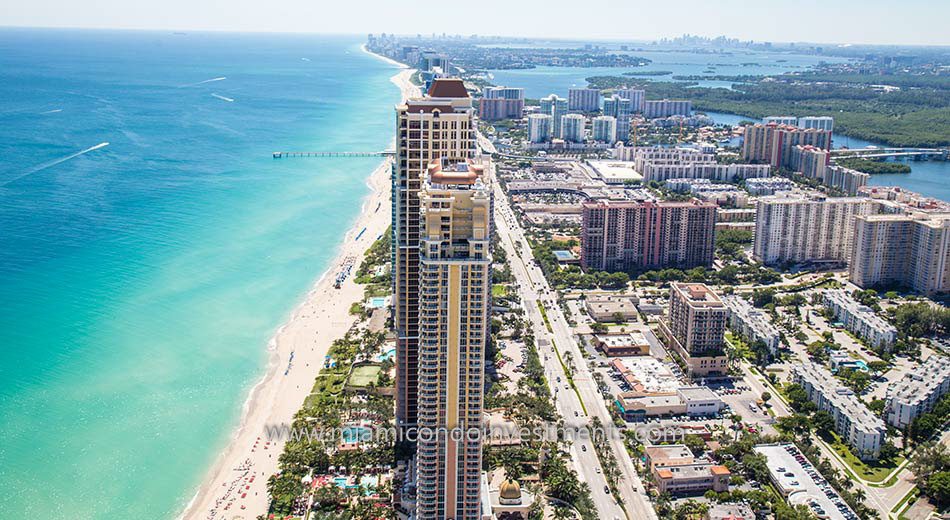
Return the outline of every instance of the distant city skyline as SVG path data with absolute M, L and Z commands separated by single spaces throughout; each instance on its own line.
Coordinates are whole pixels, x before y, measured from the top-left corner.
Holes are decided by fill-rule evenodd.
M 485 0 L 472 4 L 470 13 L 494 13 L 484 18 L 474 18 L 464 25 L 444 24 L 447 8 L 433 9 L 430 3 L 419 0 L 392 2 L 377 0 L 331 5 L 301 0 L 272 0 L 265 5 L 251 0 L 234 0 L 225 7 L 186 0 L 127 2 L 116 0 L 96 0 L 91 3 L 77 3 L 60 0 L 36 0 L 29 2 L 11 2 L 0 15 L 0 26 L 271 32 L 291 32 L 337 34 L 395 33 L 400 34 L 426 34 L 448 32 L 539 38 L 606 40 L 654 40 L 688 34 L 709 37 L 723 36 L 754 41 L 895 45 L 950 45 L 950 36 L 941 24 L 950 16 L 950 4 L 908 0 L 899 5 L 882 0 L 850 0 L 783 2 L 724 0 L 713 3 L 696 0 L 681 0 L 674 2 L 607 2 L 580 5 L 559 0 L 510 2 L 499 0 Z

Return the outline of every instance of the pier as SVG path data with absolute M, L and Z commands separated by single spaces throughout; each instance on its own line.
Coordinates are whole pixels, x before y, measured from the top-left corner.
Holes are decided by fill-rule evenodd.
M 303 151 L 276 151 L 272 154 L 274 159 L 300 157 L 386 157 L 395 155 L 395 150 L 383 150 L 385 151 L 370 152 L 336 151 L 317 151 L 313 152 Z

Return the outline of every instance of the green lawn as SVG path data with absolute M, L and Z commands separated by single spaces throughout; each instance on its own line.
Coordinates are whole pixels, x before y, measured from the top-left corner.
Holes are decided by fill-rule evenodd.
M 381 368 L 379 365 L 363 365 L 353 369 L 353 371 L 348 381 L 349 386 L 356 387 L 365 387 L 372 383 L 377 382 Z
M 867 481 L 877 483 L 881 482 L 895 469 L 904 461 L 904 457 L 899 456 L 885 463 L 881 461 L 869 462 L 862 461 L 855 456 L 847 445 L 842 442 L 840 438 L 836 434 L 832 433 L 832 439 L 830 439 L 829 445 L 857 476 Z
M 492 296 L 500 298 L 501 297 L 505 297 L 507 294 L 507 287 L 502 284 L 494 284 L 492 287 Z

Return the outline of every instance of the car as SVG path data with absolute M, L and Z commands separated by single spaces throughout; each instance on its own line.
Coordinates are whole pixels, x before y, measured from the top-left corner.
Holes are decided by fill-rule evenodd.
M 587 450 L 586 445 L 581 445 L 581 450 L 584 452 L 588 451 Z
M 578 411 L 574 411 L 574 413 L 575 417 L 579 417 L 579 413 Z
M 605 486 L 604 489 L 604 491 L 606 494 L 610 494 L 610 490 L 609 486 Z

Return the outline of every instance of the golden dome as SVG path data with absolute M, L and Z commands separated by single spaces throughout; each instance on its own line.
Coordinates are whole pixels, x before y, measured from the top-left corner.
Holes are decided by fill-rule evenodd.
M 508 479 L 499 486 L 499 498 L 506 500 L 520 500 L 522 495 L 519 483 L 516 480 Z

